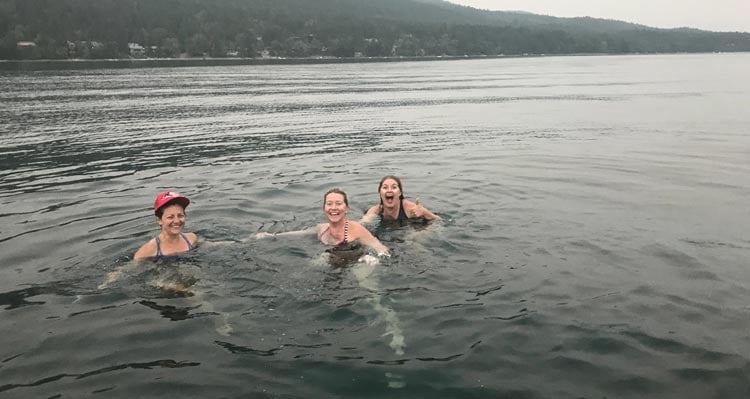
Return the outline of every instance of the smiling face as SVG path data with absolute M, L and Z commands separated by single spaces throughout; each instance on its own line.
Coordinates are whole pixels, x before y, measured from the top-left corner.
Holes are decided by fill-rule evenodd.
M 402 195 L 400 183 L 396 179 L 388 177 L 384 179 L 381 183 L 379 190 L 381 201 L 384 207 L 394 207 L 403 196 Z
M 348 202 L 345 194 L 337 192 L 331 192 L 325 195 L 323 210 L 329 222 L 337 222 L 345 219 L 348 211 Z
M 174 203 L 166 206 L 160 209 L 162 212 L 161 216 L 157 216 L 157 221 L 163 231 L 172 234 L 179 234 L 182 230 L 184 228 L 186 216 L 182 205 Z

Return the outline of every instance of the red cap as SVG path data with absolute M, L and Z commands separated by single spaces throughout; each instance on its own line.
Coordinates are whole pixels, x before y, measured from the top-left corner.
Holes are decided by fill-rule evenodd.
M 174 202 L 175 203 L 182 205 L 183 208 L 186 208 L 190 202 L 190 201 L 187 197 L 183 196 L 177 192 L 173 191 L 165 191 L 157 195 L 154 205 L 154 211 L 155 213 L 164 206 Z

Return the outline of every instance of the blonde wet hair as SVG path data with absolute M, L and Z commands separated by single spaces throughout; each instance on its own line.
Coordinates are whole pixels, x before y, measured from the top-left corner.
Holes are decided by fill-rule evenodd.
M 324 201 L 324 205 L 328 195 L 334 193 L 342 195 L 344 199 L 344 202 L 347 207 L 349 206 L 347 194 L 341 188 L 336 187 L 329 189 L 324 195 L 323 199 Z

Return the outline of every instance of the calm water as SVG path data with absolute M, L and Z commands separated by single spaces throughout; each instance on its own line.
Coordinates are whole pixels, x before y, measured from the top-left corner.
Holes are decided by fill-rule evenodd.
M 0 396 L 17 398 L 144 397 L 306 398 L 310 397 L 563 398 L 742 398 L 750 396 L 750 187 L 750 54 L 506 59 L 377 64 L 74 71 L 0 74 L 0 371 Z M 395 254 L 363 279 L 360 265 L 333 269 L 320 260 L 321 248 L 312 237 L 239 241 L 259 231 L 296 230 L 322 221 L 322 193 L 334 185 L 349 191 L 353 219 L 377 201 L 378 178 L 391 172 L 403 177 L 405 195 L 419 199 L 446 221 L 426 228 L 369 226 Z M 187 228 L 210 240 L 239 242 L 201 249 L 184 263 L 130 271 L 112 287 L 97 289 L 106 273 L 127 262 L 138 247 L 158 232 L 150 209 L 155 193 L 172 187 L 191 197 Z M 187 298 L 156 289 L 159 281 L 199 279 Z M 220 334 L 224 319 L 234 331 Z

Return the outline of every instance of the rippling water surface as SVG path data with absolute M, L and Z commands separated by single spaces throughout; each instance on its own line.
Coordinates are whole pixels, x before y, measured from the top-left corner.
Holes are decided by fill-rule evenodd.
M 1 73 L 0 78 L 0 292 L 0 396 L 24 398 L 238 397 L 637 398 L 750 397 L 750 206 L 750 100 L 750 54 L 464 60 L 436 62 Z M 377 180 L 390 173 L 402 176 L 405 194 L 442 216 L 444 223 L 396 228 L 369 226 L 394 253 L 365 278 L 361 264 L 335 269 L 320 260 L 321 247 L 311 237 L 241 241 L 257 232 L 300 229 L 322 221 L 322 193 L 337 185 L 349 191 L 353 219 L 377 201 Z M 236 241 L 225 246 L 204 246 L 183 263 L 132 270 L 108 288 L 98 289 L 106 273 L 128 262 L 137 248 L 158 232 L 150 207 L 156 192 L 174 188 L 191 197 L 187 228 L 212 241 Z M 160 280 L 196 281 L 188 297 L 155 288 Z

